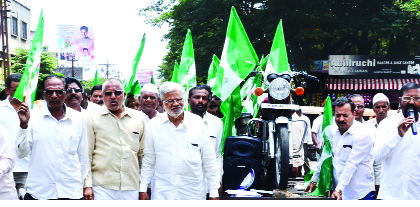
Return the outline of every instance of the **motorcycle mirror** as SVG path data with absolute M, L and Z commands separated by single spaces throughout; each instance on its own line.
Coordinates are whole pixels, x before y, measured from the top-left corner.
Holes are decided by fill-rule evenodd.
M 301 87 L 297 87 L 295 90 L 296 95 L 300 96 L 304 94 L 304 89 Z
M 254 94 L 257 96 L 261 96 L 264 92 L 264 90 L 262 88 L 258 87 L 254 90 Z

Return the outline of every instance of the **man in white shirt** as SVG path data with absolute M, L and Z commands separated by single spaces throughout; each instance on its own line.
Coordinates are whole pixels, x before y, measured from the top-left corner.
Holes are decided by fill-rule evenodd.
M 6 86 L 6 92 L 8 95 L 7 99 L 1 102 L 0 103 L 0 123 L 5 127 L 8 132 L 10 140 L 10 143 L 14 143 L 19 127 L 19 119 L 17 113 L 21 103 L 18 99 L 14 98 L 14 94 L 19 84 L 22 75 L 17 73 L 18 74 L 13 74 L 7 77 L 5 84 Z M 20 159 L 16 156 L 14 156 L 15 165 L 13 169 L 13 177 L 16 184 L 16 189 L 19 193 L 19 198 L 22 199 L 25 194 L 25 189 L 24 189 L 29 167 L 29 156 L 24 158 Z
M 323 145 L 324 141 L 322 135 L 322 131 L 323 115 L 319 115 L 318 117 L 314 119 L 311 130 L 312 134 L 312 140 L 314 145 L 315 145 L 317 153 L 317 158 L 319 161 L 320 155 L 320 150 Z
M 15 186 L 15 182 L 13 180 L 13 175 L 12 170 L 14 166 L 13 153 L 8 134 L 7 130 L 0 123 L 0 187 L 0 200 L 18 200 L 17 194 Z
M 416 83 L 411 82 L 404 85 L 401 89 L 401 97 L 398 99 L 401 107 L 401 113 L 385 118 L 378 126 L 373 154 L 374 160 L 382 165 L 380 184 L 380 190 L 378 195 L 378 199 L 391 200 L 420 200 L 420 150 L 420 135 L 414 135 L 411 128 L 414 123 L 420 129 L 419 113 L 420 107 L 420 86 Z M 408 109 L 414 109 L 414 117 L 408 115 Z
M 377 93 L 373 98 L 373 110 L 376 115 L 376 117 L 371 119 L 367 122 L 374 126 L 376 128 L 378 127 L 379 123 L 387 117 L 387 113 L 390 107 L 390 103 L 388 98 L 385 94 L 381 93 Z M 380 188 L 380 180 L 381 168 L 381 164 L 374 162 L 374 169 L 375 185 L 376 197 L 378 193 Z
M 54 75 L 45 78 L 43 84 L 44 88 L 43 92 L 43 96 L 47 106 L 29 112 L 29 106 L 24 102 L 19 109 L 18 114 L 20 121 L 20 127 L 14 144 L 17 155 L 20 158 L 30 155 L 29 170 L 25 186 L 27 191 L 24 199 L 27 200 L 39 199 L 37 200 L 54 199 L 79 199 L 83 198 L 83 183 L 88 171 L 88 150 L 86 126 L 86 122 L 82 114 L 68 107 L 64 104 L 66 93 L 64 89 L 64 78 Z
M 354 120 L 354 112 L 355 106 L 352 101 L 344 97 L 335 100 L 335 120 L 336 124 L 331 128 L 332 136 L 331 142 L 333 161 L 333 180 L 336 185 L 335 190 L 332 194 L 333 198 L 348 200 L 362 199 L 363 200 L 374 200 L 374 194 L 373 162 L 372 158 L 373 140 L 372 136 L 361 123 Z M 316 170 L 307 189 L 311 193 L 315 188 L 319 177 L 320 167 L 320 163 L 318 163 Z
M 158 104 L 158 90 L 156 86 L 152 84 L 146 84 L 142 87 L 141 91 L 141 95 L 138 97 L 140 104 L 141 112 L 142 112 L 145 118 L 146 124 L 147 125 L 150 120 L 155 117 L 158 113 L 156 109 Z
M 223 132 L 223 122 L 217 117 L 207 112 L 208 103 L 211 99 L 212 92 L 210 86 L 206 85 L 199 85 L 190 89 L 189 94 L 188 102 L 190 106 L 190 111 L 195 114 L 199 116 L 203 119 L 205 125 L 212 142 L 216 156 L 217 164 L 219 166 L 220 172 L 219 182 L 221 183 L 222 179 L 222 174 L 223 170 L 221 150 L 221 143 Z M 221 192 L 221 188 L 219 192 Z
M 306 125 L 306 131 L 303 138 L 304 140 L 303 148 L 302 148 L 304 155 L 304 162 L 306 162 L 307 163 L 303 165 L 305 174 L 306 174 L 310 172 L 309 164 L 308 151 L 308 147 L 310 147 L 314 144 L 313 143 L 311 136 L 311 130 L 310 121 L 308 117 L 306 115 L 302 114 L 302 111 L 300 107 L 292 116 L 292 119 L 299 120 L 303 120 L 306 124 L 305 124 L 301 122 L 303 125 L 304 126 Z
M 206 180 L 210 192 L 209 196 L 211 200 L 218 200 L 219 176 L 219 167 L 217 166 L 216 157 L 212 143 L 208 134 L 204 123 L 201 117 L 184 110 L 183 89 L 179 84 L 171 82 L 166 82 L 160 86 L 160 96 L 164 104 L 165 113 L 160 114 L 149 122 L 146 131 L 145 147 L 141 170 L 140 199 L 148 201 L 149 197 L 146 192 L 151 179 L 155 176 L 155 187 L 152 193 L 152 199 L 157 200 L 206 200 Z

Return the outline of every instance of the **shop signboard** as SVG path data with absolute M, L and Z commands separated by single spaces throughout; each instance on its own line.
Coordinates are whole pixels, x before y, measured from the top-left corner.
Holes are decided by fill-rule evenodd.
M 329 55 L 329 75 L 420 75 L 420 56 L 378 56 L 356 55 Z

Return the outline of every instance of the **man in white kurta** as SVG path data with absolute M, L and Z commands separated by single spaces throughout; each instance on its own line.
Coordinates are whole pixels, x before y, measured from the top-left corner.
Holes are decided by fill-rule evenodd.
M 15 183 L 13 179 L 13 175 L 12 170 L 14 166 L 13 153 L 8 134 L 7 130 L 0 124 L 0 200 L 16 200 L 18 199 L 15 186 Z
M 148 185 L 155 175 L 155 186 L 152 195 L 152 200 L 205 200 L 207 190 L 205 186 L 205 179 L 207 179 L 207 183 L 210 190 L 210 199 L 218 199 L 219 177 L 219 169 L 217 165 L 215 153 L 209 136 L 203 121 L 200 117 L 187 111 L 183 111 L 184 103 L 182 92 L 182 87 L 178 84 L 170 82 L 166 82 L 160 88 L 161 97 L 164 103 L 164 108 L 166 112 L 158 115 L 150 121 L 147 127 L 146 132 L 144 155 L 141 171 L 140 199 L 147 200 L 149 198 L 146 192 Z
M 420 103 L 420 86 L 415 83 L 408 83 L 401 88 L 403 94 L 399 99 L 402 113 L 390 116 L 381 121 L 377 129 L 376 140 L 374 150 L 374 158 L 375 162 L 382 163 L 382 168 L 380 182 L 380 187 L 378 199 L 389 200 L 420 200 L 420 134 L 413 135 L 411 125 L 414 124 L 420 129 L 419 113 Z M 415 117 L 409 117 L 407 112 L 408 108 L 413 108 L 415 113 Z

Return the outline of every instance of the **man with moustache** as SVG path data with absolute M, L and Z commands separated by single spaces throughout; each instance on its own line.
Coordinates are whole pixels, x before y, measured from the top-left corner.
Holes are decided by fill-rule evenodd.
M 190 106 L 190 111 L 195 114 L 199 116 L 203 119 L 205 125 L 208 133 L 211 139 L 216 156 L 217 164 L 219 166 L 220 172 L 219 182 L 221 183 L 222 175 L 222 162 L 221 147 L 221 143 L 223 132 L 223 122 L 217 117 L 207 112 L 208 103 L 211 98 L 212 92 L 210 86 L 206 85 L 199 85 L 190 89 L 189 94 L 188 102 Z
M 160 96 L 163 102 L 165 113 L 160 114 L 149 122 L 146 132 L 144 155 L 141 171 L 140 199 L 148 201 L 147 188 L 154 175 L 156 180 L 154 189 L 152 192 L 152 200 L 206 200 L 206 180 L 210 192 L 209 196 L 211 200 L 218 200 L 219 176 L 219 169 L 217 165 L 215 153 L 209 136 L 202 118 L 188 111 L 184 111 L 183 89 L 179 84 L 171 82 L 164 82 L 160 88 Z
M 65 89 L 67 93 L 66 94 L 65 104 L 69 107 L 77 111 L 81 112 L 86 110 L 82 108 L 81 103 L 83 100 L 83 92 L 84 92 L 83 88 L 81 84 L 77 79 L 69 77 L 65 77 Z
M 401 97 L 399 97 L 399 101 L 401 108 L 401 113 L 388 117 L 381 121 L 377 129 L 376 140 L 373 155 L 375 162 L 382 163 L 382 167 L 380 183 L 380 190 L 378 195 L 378 199 L 391 200 L 420 200 L 420 150 L 420 135 L 414 135 L 411 128 L 414 123 L 420 129 L 419 113 L 420 105 L 420 87 L 417 83 L 411 82 L 404 85 L 401 89 Z M 414 109 L 414 117 L 408 115 L 408 109 Z
M 223 119 L 223 115 L 220 110 L 221 103 L 221 99 L 215 95 L 213 95 L 210 102 L 208 104 L 207 112 L 208 112 L 213 115 L 221 119 L 222 117 Z
M 156 109 L 158 105 L 158 90 L 156 86 L 152 84 L 146 84 L 141 88 L 141 93 L 138 99 L 139 99 L 141 112 L 144 116 L 145 117 L 146 125 L 148 124 L 151 119 L 157 116 L 158 112 Z
M 332 125 L 331 129 L 332 137 L 331 142 L 333 161 L 333 180 L 336 185 L 334 192 L 332 193 L 332 197 L 338 200 L 354 200 L 358 199 L 367 200 L 374 200 L 374 194 L 373 162 L 372 159 L 373 139 L 364 125 L 354 119 L 354 115 L 355 106 L 353 102 L 345 97 L 341 97 L 335 101 L 335 119 L 336 125 Z M 315 188 L 319 177 L 321 163 L 318 163 L 316 170 L 306 191 L 312 192 Z
M 98 104 L 99 101 L 103 100 L 102 85 L 96 85 L 92 87 L 90 101 L 91 102 Z M 104 103 L 100 104 L 98 105 L 104 105 L 102 104 Z
M 124 100 L 126 95 L 122 83 L 117 79 L 109 79 L 103 83 L 104 105 L 94 113 L 90 113 L 87 117 L 87 121 L 88 143 L 89 149 L 88 153 L 89 157 L 88 174 L 85 180 L 84 187 L 84 200 L 139 200 L 140 168 L 143 154 L 145 130 L 146 125 L 142 114 L 138 111 L 124 106 Z
M 82 190 L 83 188 L 83 182 L 88 172 L 88 150 L 85 118 L 79 112 L 67 107 L 64 103 L 66 96 L 64 78 L 54 75 L 49 75 L 44 80 L 44 84 L 43 97 L 47 105 L 37 110 L 29 111 L 29 107 L 26 103 L 22 103 L 19 109 L 18 114 L 20 121 L 20 127 L 14 145 L 17 156 L 20 158 L 30 155 L 28 176 L 25 185 L 27 192 L 23 200 L 68 199 L 79 199 L 83 198 Z
M 368 123 L 372 124 L 373 125 L 377 128 L 380 122 L 386 118 L 387 116 L 387 112 L 389 111 L 390 107 L 390 103 L 388 98 L 385 94 L 381 93 L 377 93 L 373 98 L 373 110 L 376 115 L 376 117 L 369 120 Z
M 376 117 L 369 120 L 368 123 L 369 123 L 377 128 L 380 122 L 386 118 L 387 117 L 387 113 L 390 107 L 390 103 L 388 98 L 385 94 L 381 93 L 377 93 L 373 98 L 373 110 L 376 115 Z M 380 184 L 381 164 L 376 164 L 378 163 L 374 162 L 374 167 L 375 185 L 376 195 L 378 194 L 380 186 Z

